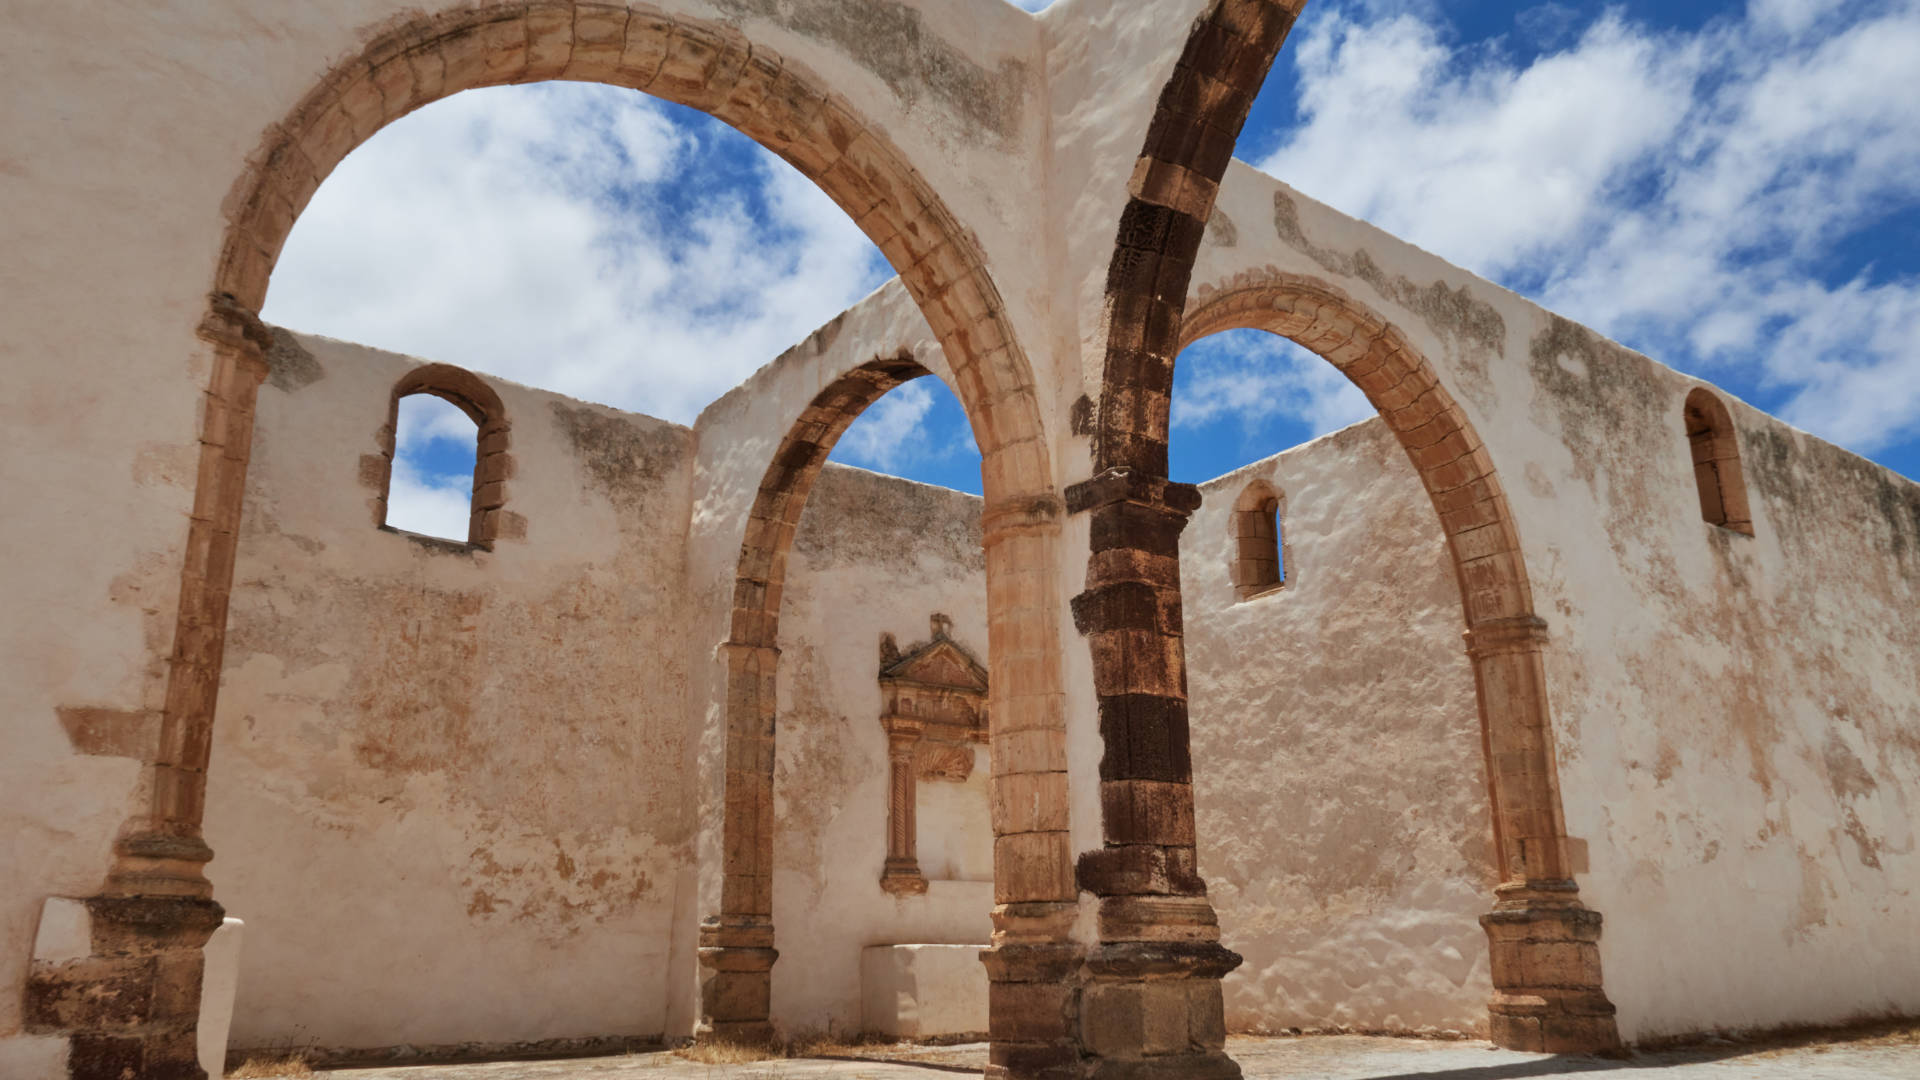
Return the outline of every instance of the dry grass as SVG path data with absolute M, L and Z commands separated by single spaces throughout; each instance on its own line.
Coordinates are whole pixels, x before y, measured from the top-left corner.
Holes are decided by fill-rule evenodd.
M 766 1045 L 746 1044 L 722 1040 L 700 1040 L 673 1050 L 674 1056 L 696 1063 L 712 1065 L 737 1065 L 777 1059 L 788 1056 L 784 1045 Z
M 268 1080 L 272 1078 L 310 1078 L 316 1075 L 310 1066 L 303 1051 L 296 1051 L 291 1053 L 259 1057 L 250 1057 L 241 1065 L 226 1072 L 228 1080 Z
M 1920 1046 L 1920 1019 L 1904 1017 L 1862 1018 L 1842 1025 L 1815 1026 L 1796 1026 L 1699 1034 L 1645 1041 L 1634 1046 L 1634 1051 L 1644 1053 L 1738 1051 L 1742 1056 L 1779 1057 L 1807 1049 L 1817 1053 L 1843 1046 L 1890 1047 Z
M 748 1044 L 719 1040 L 702 1040 L 671 1051 L 674 1055 L 684 1060 L 711 1065 L 735 1065 L 795 1058 L 833 1058 L 856 1057 L 869 1053 L 874 1046 L 892 1046 L 895 1040 L 875 1034 L 838 1034 L 816 1030 L 803 1030 L 782 1041 L 766 1045 Z

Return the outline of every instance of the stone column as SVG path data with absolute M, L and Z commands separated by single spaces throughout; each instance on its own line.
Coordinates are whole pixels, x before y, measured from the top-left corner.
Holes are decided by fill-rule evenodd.
M 1063 509 L 1058 499 L 1019 498 L 989 506 L 982 516 L 989 605 L 990 729 L 995 895 L 991 948 L 981 954 L 989 976 L 990 1046 L 986 1075 L 993 1080 L 1077 1076 L 1081 1061 L 1075 1007 L 1082 948 L 1071 937 L 1078 909 L 1068 826 L 1069 801 L 1057 564 Z M 988 469 L 1004 465 L 990 458 Z
M 1080 855 L 1079 885 L 1099 898 L 1097 946 L 1084 962 L 1078 1009 L 1079 1032 L 1088 1075 L 1100 1077 L 1176 1076 L 1233 1079 L 1241 1072 L 1226 1054 L 1221 980 L 1241 959 L 1219 944 L 1218 923 L 1197 870 L 1178 556 L 1178 537 L 1200 497 L 1195 487 L 1114 468 L 1068 491 L 1068 509 L 1091 514 L 1091 554 L 1087 590 L 1073 601 L 1074 619 L 1091 644 L 1104 756 L 1100 766 L 1103 848 Z
M 888 853 L 880 883 L 883 889 L 897 896 L 921 894 L 927 890 L 927 883 L 917 864 L 917 795 L 915 761 L 922 730 L 921 721 L 912 717 L 890 715 L 882 718 L 888 737 L 890 776 L 888 833 Z
M 195 1035 L 200 999 L 201 948 L 224 916 L 202 869 L 213 853 L 202 837 L 206 776 L 258 387 L 266 377 L 270 333 L 253 313 L 223 297 L 214 297 L 198 335 L 212 346 L 213 368 L 203 402 L 198 477 L 185 546 L 180 596 L 157 752 L 145 766 L 149 803 L 123 826 L 102 892 L 82 901 L 49 900 L 47 914 L 65 904 L 80 955 L 35 958 L 27 983 L 26 1022 L 31 1031 L 70 1036 L 69 1076 L 74 1079 L 202 1080 Z
M 754 1044 L 770 1042 L 770 971 L 777 958 L 771 909 L 774 739 L 778 648 L 733 640 L 721 645 L 727 664 L 727 725 L 725 749 L 721 912 L 701 922 L 698 956 L 703 971 L 701 990 L 701 1033 L 726 1041 Z
M 1594 1053 L 1619 1049 L 1614 1007 L 1604 992 L 1598 947 L 1603 918 L 1579 901 L 1560 800 L 1549 724 L 1542 653 L 1547 639 L 1545 621 L 1529 615 L 1478 622 L 1466 633 L 1488 745 L 1488 779 L 1494 813 L 1495 840 L 1502 871 L 1494 909 L 1480 919 L 1488 936 L 1494 993 L 1489 1006 L 1491 1039 L 1506 1048 L 1553 1053 Z

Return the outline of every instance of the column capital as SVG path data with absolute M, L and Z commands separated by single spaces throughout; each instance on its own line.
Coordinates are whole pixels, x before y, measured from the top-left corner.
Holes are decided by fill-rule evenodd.
M 213 858 L 213 851 L 201 836 L 145 828 L 125 834 L 115 842 L 115 863 L 108 876 L 104 895 L 116 897 L 177 897 L 205 899 L 211 896 L 212 888 L 202 867 Z
M 1078 514 L 1122 503 L 1148 507 L 1185 518 L 1200 506 L 1201 498 L 1197 486 L 1147 474 L 1127 467 L 1113 467 L 1066 489 L 1066 508 L 1069 513 Z
M 268 371 L 265 356 L 274 343 L 271 329 L 260 320 L 257 313 L 239 303 L 228 294 L 214 294 L 209 301 L 209 308 L 196 331 L 201 338 L 215 345 L 230 348 L 241 361 L 243 370 L 258 382 L 264 381 Z
M 1052 494 L 1020 495 L 1002 499 L 985 508 L 981 516 L 982 542 L 988 549 L 1004 539 L 1025 535 L 1055 536 L 1060 532 L 1065 509 L 1062 499 Z

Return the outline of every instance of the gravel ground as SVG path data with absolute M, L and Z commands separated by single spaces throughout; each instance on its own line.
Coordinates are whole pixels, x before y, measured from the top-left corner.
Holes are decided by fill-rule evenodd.
M 1583 1080 L 1773 1080 L 1882 1080 L 1920 1080 L 1920 1033 L 1911 1030 L 1844 1041 L 1823 1041 L 1798 1045 L 1715 1042 L 1685 1049 L 1640 1053 L 1624 1060 L 1548 1056 L 1500 1050 L 1484 1042 L 1447 1042 L 1359 1036 L 1233 1037 L 1228 1047 L 1250 1080 L 1507 1080 L 1580 1074 Z M 508 1061 L 450 1065 L 325 1069 L 310 1074 L 330 1080 L 556 1080 L 575 1077 L 606 1080 L 939 1080 L 943 1076 L 977 1074 L 985 1061 L 984 1043 L 946 1047 L 880 1046 L 843 1049 L 826 1056 L 725 1064 L 701 1063 L 664 1052 L 546 1061 Z

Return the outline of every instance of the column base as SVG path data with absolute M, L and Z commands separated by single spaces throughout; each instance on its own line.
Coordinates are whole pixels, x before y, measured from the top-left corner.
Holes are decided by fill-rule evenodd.
M 130 1075 L 152 1080 L 204 1080 L 196 1040 L 204 959 L 200 949 L 222 921 L 224 910 L 213 900 L 174 896 L 146 897 L 106 896 L 77 901 L 52 898 L 42 916 L 42 941 L 32 962 L 26 992 L 24 1024 L 29 1032 L 69 1037 L 69 1080 L 122 1080 Z M 60 918 L 59 928 L 49 932 L 45 921 Z
M 917 866 L 917 860 L 889 858 L 885 863 L 880 883 L 883 890 L 896 896 L 918 895 L 926 893 L 928 886 L 927 881 Z
M 1556 887 L 1504 890 L 1500 903 L 1480 920 L 1488 936 L 1494 993 L 1489 1003 L 1489 1025 L 1491 1041 L 1505 1049 L 1556 1054 L 1613 1054 L 1621 1051 L 1614 1006 L 1604 993 L 1598 946 L 1602 925 L 1602 915 L 1580 905 L 1568 883 Z
M 776 1036 L 770 1021 L 771 969 L 779 954 L 772 946 L 773 927 L 759 923 L 731 925 L 709 920 L 701 926 L 698 959 L 704 973 L 701 986 L 701 1018 L 696 1034 L 700 1039 L 758 1046 L 770 1045 Z
M 1085 960 L 1078 1018 L 1080 1039 L 1088 1058 L 1084 1065 L 1085 1076 L 1116 1080 L 1142 1080 L 1165 1077 L 1237 1080 L 1242 1070 L 1224 1053 L 1225 1031 L 1221 979 L 1241 963 L 1242 957 L 1214 942 L 1172 941 L 1103 942 Z
M 1074 983 L 1081 959 L 1081 948 L 1069 938 L 1078 907 L 1074 902 L 1034 902 L 997 905 L 993 912 L 993 945 L 980 956 L 989 976 L 989 1061 L 985 1074 L 994 1080 L 1070 1080 L 1081 1075 L 1081 1058 L 1073 1021 Z

